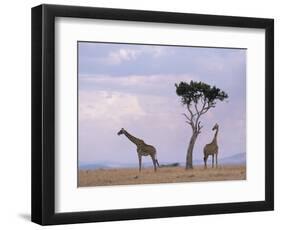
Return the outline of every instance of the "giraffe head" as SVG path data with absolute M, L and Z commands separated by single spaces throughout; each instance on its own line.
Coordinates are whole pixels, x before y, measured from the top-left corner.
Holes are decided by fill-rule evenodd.
M 216 123 L 212 129 L 214 132 L 214 130 L 218 130 L 219 127 L 217 123 Z
M 119 135 L 124 134 L 125 129 L 123 128 L 116 134 Z

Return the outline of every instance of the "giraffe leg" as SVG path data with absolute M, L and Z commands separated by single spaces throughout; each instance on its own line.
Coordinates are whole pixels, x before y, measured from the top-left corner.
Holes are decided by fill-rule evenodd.
M 204 157 L 204 167 L 206 170 L 207 166 L 207 158 L 209 157 L 205 156 Z
M 139 163 L 139 172 L 141 172 L 142 158 L 143 157 L 139 154 L 138 153 Z
M 214 168 L 214 155 L 212 155 L 212 168 Z
M 157 165 L 160 169 L 160 165 L 157 159 L 155 159 Z
M 218 158 L 217 160 L 218 154 L 216 154 L 216 169 L 218 166 Z
M 156 161 L 154 156 L 151 156 L 153 163 L 155 173 L 157 169 L 156 168 Z

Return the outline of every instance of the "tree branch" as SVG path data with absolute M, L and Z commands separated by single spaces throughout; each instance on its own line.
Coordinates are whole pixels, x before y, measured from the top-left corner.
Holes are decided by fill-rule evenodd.
M 197 103 L 195 103 L 195 109 L 197 114 L 199 114 L 198 107 L 197 108 Z
M 192 122 L 186 121 L 185 122 L 192 126 L 192 130 L 193 129 L 193 125 Z
M 190 105 L 187 105 L 187 108 L 191 116 L 191 120 L 193 120 L 194 115 L 190 108 Z
M 198 126 L 198 133 L 200 133 L 202 128 L 204 127 L 201 125 L 200 126 L 201 121 L 199 121 Z
M 189 118 L 189 122 L 186 122 L 191 125 L 192 129 L 195 130 L 195 126 L 193 120 L 194 115 L 191 109 L 189 104 L 188 103 L 187 108 L 189 112 L 191 117 Z M 186 117 L 188 117 L 187 115 Z
M 186 119 L 190 122 L 191 122 L 191 118 L 190 118 L 184 113 L 181 114 L 184 115 Z
M 200 122 L 199 119 L 201 115 L 200 112 L 197 116 L 195 123 L 195 127 L 198 132 L 198 122 Z
M 201 99 L 202 104 L 203 103 L 202 107 L 200 111 L 198 109 L 197 104 L 195 104 L 195 108 L 197 113 L 196 112 L 197 117 L 195 123 L 195 128 L 199 134 L 203 126 L 199 124 L 202 122 L 200 121 L 199 120 L 201 116 L 202 115 L 207 112 L 209 108 L 207 107 L 205 107 L 207 103 L 207 101 L 206 100 L 202 101 Z
M 215 108 L 215 105 L 211 104 L 207 104 L 209 105 L 203 109 L 202 108 L 201 115 L 202 115 L 206 113 L 210 108 Z
M 205 102 L 201 104 L 203 104 L 202 107 L 200 114 L 201 112 L 202 114 L 202 112 L 205 108 L 206 102 L 206 100 L 203 101 Z

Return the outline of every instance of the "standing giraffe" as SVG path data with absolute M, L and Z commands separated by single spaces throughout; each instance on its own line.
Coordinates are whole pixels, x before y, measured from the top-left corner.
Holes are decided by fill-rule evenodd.
M 217 123 L 216 123 L 212 130 L 216 130 L 214 137 L 211 143 L 205 145 L 203 152 L 204 152 L 204 160 L 205 168 L 207 168 L 207 160 L 209 155 L 213 156 L 212 157 L 212 169 L 214 166 L 214 155 L 216 158 L 216 168 L 218 165 L 217 157 L 218 153 L 218 149 L 217 138 L 219 127 Z
M 139 171 L 141 171 L 142 160 L 142 156 L 149 156 L 151 157 L 153 162 L 154 170 L 156 173 L 156 163 L 158 167 L 160 167 L 156 156 L 156 150 L 154 146 L 146 144 L 144 141 L 133 136 L 129 133 L 123 128 L 116 134 L 120 135 L 123 134 L 133 143 L 137 146 L 137 150 L 139 162 Z

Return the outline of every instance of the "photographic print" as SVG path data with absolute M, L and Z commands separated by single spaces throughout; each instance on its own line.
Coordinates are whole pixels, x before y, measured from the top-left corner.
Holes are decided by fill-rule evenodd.
M 235 180 L 246 180 L 246 59 L 247 49 L 226 47 L 203 47 L 114 43 L 87 41 L 77 41 L 78 56 L 78 157 L 78 187 L 124 185 L 170 183 L 205 182 Z
M 32 8 L 31 38 L 32 44 L 31 56 L 32 96 L 32 132 L 31 155 L 32 159 L 31 220 L 36 223 L 46 225 L 172 217 L 264 211 L 274 210 L 274 19 L 200 14 L 196 13 L 183 13 L 43 4 Z M 211 196 L 199 195 L 207 190 Z

